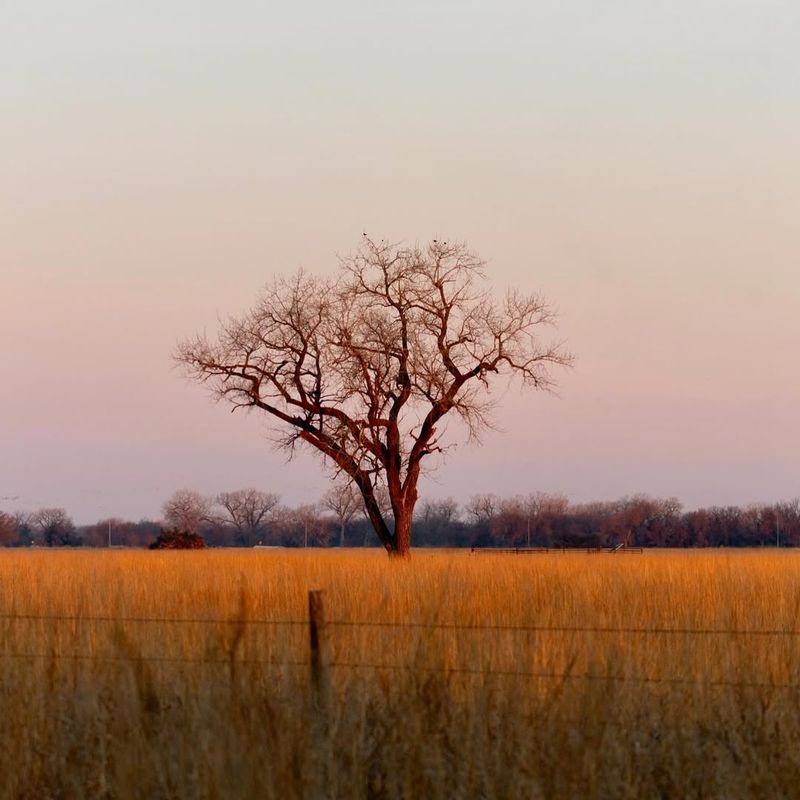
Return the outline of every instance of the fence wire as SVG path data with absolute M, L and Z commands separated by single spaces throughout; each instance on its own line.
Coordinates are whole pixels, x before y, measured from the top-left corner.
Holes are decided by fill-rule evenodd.
M 461 676 L 502 677 L 563 682 L 575 681 L 677 685 L 701 687 L 725 687 L 734 688 L 800 690 L 800 684 L 751 681 L 713 680 L 696 680 L 685 678 L 569 672 L 534 672 L 519 670 L 480 669 L 457 667 L 426 667 L 410 664 L 396 664 L 334 661 L 324 664 L 326 668 L 431 674 L 447 676 Z M 115 663 L 129 665 L 158 663 L 181 664 L 205 664 L 235 666 L 258 665 L 297 669 L 311 669 L 308 661 L 230 657 L 226 658 L 204 658 L 173 656 L 132 656 L 15 652 L 0 652 L 0 659 Z
M 800 630 L 766 629 L 581 626 L 458 623 L 370 620 L 331 620 L 324 623 L 324 628 L 369 628 L 483 632 L 503 632 L 664 636 L 684 635 L 689 636 L 776 637 L 798 638 Z M 454 667 L 426 667 L 414 664 L 378 663 L 333 660 L 325 663 L 325 668 L 436 674 L 448 676 L 478 676 L 566 682 L 578 681 L 766 689 L 800 690 L 800 684 L 716 679 L 696 680 L 692 678 L 570 672 L 545 672 L 484 668 Z M 0 650 L 0 659 L 8 660 L 98 662 L 125 664 L 154 663 L 244 666 L 248 665 L 310 669 L 310 662 L 289 659 L 237 657 L 150 656 L 8 651 Z M 309 619 L 272 620 L 268 619 L 189 617 L 94 616 L 74 614 L 46 615 L 2 613 L 0 620 L 9 621 L 132 624 L 223 625 L 277 627 L 309 626 Z
M 0 614 L 0 620 L 56 621 L 66 622 L 132 623 L 185 624 L 219 624 L 277 626 L 308 626 L 308 620 L 274 620 L 239 618 L 202 618 L 105 616 L 68 615 Z
M 587 626 L 516 624 L 445 623 L 430 622 L 372 620 L 326 620 L 325 627 L 382 628 L 486 632 L 491 631 L 516 632 L 624 634 L 635 635 L 672 635 L 786 637 L 795 638 L 800 637 L 800 629 L 763 629 L 608 626 Z M 288 620 L 239 618 L 141 617 L 133 616 L 43 615 L 0 613 L 0 620 L 12 621 L 16 620 L 62 622 L 160 624 L 222 625 L 279 627 L 306 626 L 310 623 L 307 619 Z

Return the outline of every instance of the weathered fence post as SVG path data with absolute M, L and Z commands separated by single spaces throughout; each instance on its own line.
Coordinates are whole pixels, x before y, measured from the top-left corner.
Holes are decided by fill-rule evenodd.
M 325 658 L 325 616 L 324 591 L 317 590 L 308 592 L 310 661 L 312 689 L 316 701 L 320 706 L 326 701 L 328 691 Z

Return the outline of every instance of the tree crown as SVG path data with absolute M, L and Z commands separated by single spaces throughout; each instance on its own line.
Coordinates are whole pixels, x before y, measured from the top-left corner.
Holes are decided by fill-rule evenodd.
M 416 484 L 424 458 L 443 449 L 438 425 L 451 411 L 464 422 L 473 438 L 489 423 L 491 378 L 514 375 L 533 388 L 551 388 L 551 367 L 569 364 L 571 359 L 560 344 L 541 342 L 538 331 L 553 320 L 553 313 L 542 297 L 511 290 L 498 300 L 485 282 L 484 262 L 464 245 L 435 240 L 426 246 L 405 247 L 365 238 L 357 254 L 341 259 L 337 276 L 327 280 L 300 272 L 289 278 L 278 278 L 267 286 L 255 307 L 243 316 L 225 321 L 216 342 L 200 336 L 180 344 L 176 357 L 192 377 L 210 385 L 217 396 L 238 407 L 262 409 L 284 424 L 279 443 L 291 449 L 300 441 L 317 449 L 358 485 L 374 525 L 381 514 L 373 494 L 382 485 L 388 490 L 395 519 L 416 501 Z

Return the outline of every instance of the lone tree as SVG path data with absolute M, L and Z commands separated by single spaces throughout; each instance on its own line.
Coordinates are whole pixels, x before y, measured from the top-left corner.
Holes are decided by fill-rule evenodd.
M 351 482 L 337 481 L 328 491 L 322 499 L 322 504 L 333 513 L 340 527 L 339 546 L 344 548 L 346 528 L 358 511 L 363 505 L 360 494 Z
M 235 532 L 236 541 L 240 546 L 250 547 L 254 545 L 264 530 L 268 516 L 278 504 L 280 499 L 279 495 L 260 491 L 254 488 L 248 488 L 240 490 L 220 493 L 216 498 L 216 502 L 225 512 L 225 516 L 221 519 L 224 523 L 232 526 Z
M 32 527 L 39 535 L 47 547 L 62 546 L 73 546 L 79 543 L 76 536 L 76 530 L 72 520 L 64 508 L 42 508 L 35 512 L 30 519 Z
M 192 378 L 210 385 L 214 393 L 238 408 L 260 409 L 282 423 L 278 443 L 291 451 L 298 442 L 309 445 L 352 481 L 362 496 L 366 515 L 390 556 L 410 553 L 412 519 L 421 469 L 430 456 L 442 451 L 440 424 L 449 413 L 462 419 L 472 439 L 487 425 L 492 403 L 489 389 L 494 378 L 517 375 L 525 385 L 540 389 L 552 387 L 550 367 L 569 364 L 571 359 L 560 345 L 540 341 L 538 331 L 553 320 L 552 310 L 541 297 L 512 290 L 496 300 L 485 281 L 484 262 L 464 245 L 434 240 L 425 247 L 405 247 L 365 237 L 357 254 L 341 259 L 336 278 L 317 278 L 301 271 L 291 278 L 276 278 L 247 315 L 225 321 L 215 342 L 201 336 L 180 343 L 176 356 Z M 382 488 L 388 491 L 394 525 L 390 528 L 376 498 Z
M 188 489 L 179 489 L 162 506 L 164 519 L 168 526 L 174 530 L 197 534 L 203 524 L 211 520 L 211 501 L 196 491 Z

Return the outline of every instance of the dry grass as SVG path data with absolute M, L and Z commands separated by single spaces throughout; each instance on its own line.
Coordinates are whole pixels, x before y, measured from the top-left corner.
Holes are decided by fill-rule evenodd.
M 677 797 L 785 797 L 800 785 L 800 634 L 800 554 L 744 552 L 497 556 L 418 552 L 410 563 L 392 564 L 379 552 L 219 551 L 181 553 L 0 551 L 0 796 L 19 798 L 220 798 Z M 329 624 L 324 640 L 331 694 L 317 699 L 310 689 L 306 619 L 308 589 L 325 589 L 329 620 L 385 623 L 377 626 Z M 725 633 L 656 632 L 664 629 L 729 631 Z M 514 626 L 563 629 L 515 631 Z

